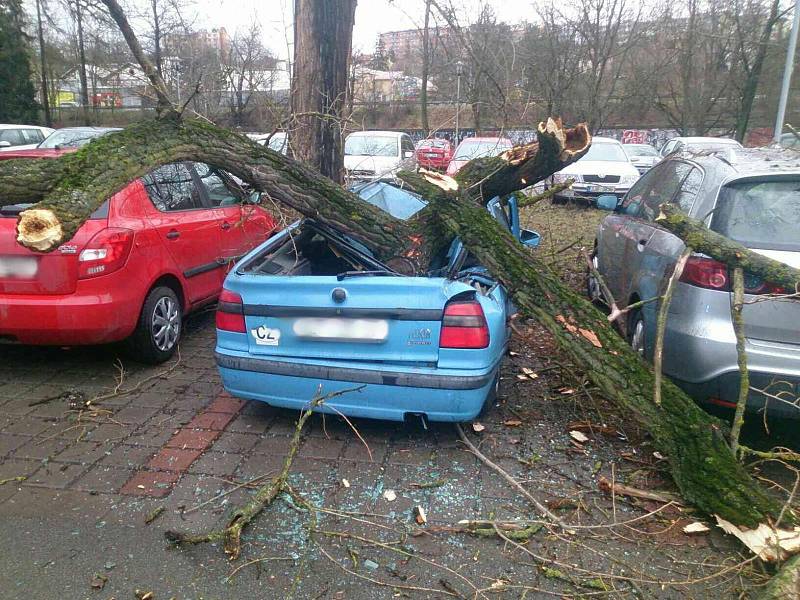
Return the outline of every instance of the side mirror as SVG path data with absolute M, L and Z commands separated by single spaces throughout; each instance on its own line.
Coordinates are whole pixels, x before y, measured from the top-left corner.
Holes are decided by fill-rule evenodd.
M 414 157 L 414 152 L 412 151 L 405 151 L 403 154 L 404 159 L 409 159 Z
M 257 191 L 252 191 L 246 199 L 246 203 L 250 204 L 257 205 L 261 203 L 261 193 Z
M 541 238 L 540 234 L 532 230 L 522 229 L 520 233 L 519 241 L 524 245 L 531 248 L 535 248 L 539 245 Z
M 0 141 L 0 148 L 12 147 L 11 146 L 11 142 L 7 141 Z
M 618 202 L 616 195 L 605 194 L 599 196 L 596 200 L 596 204 L 597 208 L 603 210 L 612 211 L 616 210 Z

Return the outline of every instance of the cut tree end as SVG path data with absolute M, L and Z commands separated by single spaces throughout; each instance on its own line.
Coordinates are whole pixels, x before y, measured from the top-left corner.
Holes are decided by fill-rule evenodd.
M 562 149 L 559 157 L 562 161 L 567 162 L 577 155 L 581 155 L 586 152 L 591 144 L 592 137 L 586 123 L 580 123 L 572 128 L 564 128 L 561 118 L 554 118 L 550 117 L 545 121 L 539 123 L 538 130 L 539 135 L 548 135 L 554 138 Z
M 63 233 L 61 223 L 54 213 L 48 209 L 30 209 L 24 211 L 20 214 L 17 226 L 17 242 L 27 248 L 40 252 L 48 252 L 58 246 L 62 239 Z
M 457 191 L 459 188 L 457 181 L 451 177 L 432 171 L 427 170 L 421 167 L 418 172 L 423 176 L 425 180 L 445 191 Z

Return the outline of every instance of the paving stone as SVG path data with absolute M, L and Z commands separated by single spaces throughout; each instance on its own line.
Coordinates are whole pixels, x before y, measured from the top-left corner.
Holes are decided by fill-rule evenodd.
M 38 486 L 61 489 L 65 488 L 74 480 L 86 470 L 86 466 L 71 464 L 50 462 L 44 465 L 30 476 L 23 484 L 27 486 Z
M 324 459 L 333 459 L 338 458 L 345 446 L 345 442 L 338 440 L 312 437 L 306 439 L 298 451 L 298 455 L 304 457 L 308 457 Z
M 29 441 L 14 452 L 14 458 L 31 459 L 40 460 L 54 458 L 70 445 L 70 442 L 61 438 L 53 438 L 49 439 L 43 438 L 27 438 Z M 0 436 L 1 441 L 3 436 Z
M 133 428 L 127 425 L 121 425 L 109 422 L 100 425 L 86 435 L 86 441 L 107 442 L 116 442 L 121 441 L 131 435 Z
M 174 448 L 193 449 L 204 449 L 210 446 L 221 433 L 217 431 L 201 430 L 187 429 L 182 429 L 168 441 L 167 445 Z
M 57 455 L 53 460 L 60 462 L 66 462 L 90 465 L 105 457 L 107 453 L 113 449 L 115 443 L 93 442 L 76 442 Z
M 182 449 L 166 447 L 160 450 L 148 463 L 147 468 L 152 469 L 165 470 L 179 472 L 183 472 L 203 453 L 203 449 Z
M 192 419 L 186 426 L 190 428 L 216 430 L 220 431 L 226 429 L 226 427 L 235 417 L 235 415 L 227 413 L 203 412 Z
M 225 431 L 220 436 L 214 443 L 213 447 L 215 451 L 222 452 L 245 453 L 252 449 L 260 439 L 258 435 L 234 433 Z
M 74 489 L 110 494 L 116 494 L 122 487 L 134 474 L 134 470 L 121 468 L 108 467 L 101 464 L 93 467 L 83 475 L 70 487 Z
M 171 396 L 157 391 L 148 391 L 129 395 L 129 404 L 133 406 L 163 409 L 170 404 L 175 398 Z
M 139 425 L 144 423 L 160 411 L 158 407 L 145 407 L 131 404 L 114 413 L 114 420 L 124 424 L 132 424 Z
M 16 449 L 30 442 L 31 438 L 27 436 L 20 435 L 2 432 L 0 435 L 0 457 L 7 455 Z
M 435 447 L 430 444 L 411 446 L 393 446 L 387 459 L 388 463 L 420 465 L 431 465 L 435 456 Z
M 285 436 L 273 436 L 269 434 L 265 436 L 262 436 L 250 452 L 253 454 L 259 454 L 279 456 L 284 456 L 288 450 L 291 440 Z
M 389 451 L 389 447 L 386 443 L 368 442 L 369 452 L 362 441 L 354 437 L 346 445 L 340 458 L 351 460 L 367 462 L 371 462 L 375 464 L 382 464 Z
M 29 476 L 41 466 L 41 462 L 32 460 L 9 459 L 0 462 L 0 480 L 3 480 L 18 477 L 25 477 Z
M 44 419 L 30 416 L 20 416 L 12 419 L 9 415 L 8 420 L 3 428 L 3 433 L 17 434 L 21 435 L 36 436 L 51 429 L 52 423 Z
M 144 466 L 157 451 L 155 448 L 147 446 L 138 446 L 122 444 L 113 448 L 108 455 L 100 461 L 100 465 L 105 466 L 135 469 Z
M 189 473 L 212 475 L 222 477 L 234 478 L 236 473 L 236 467 L 242 462 L 243 458 L 241 454 L 222 452 L 217 452 L 215 443 L 212 450 L 206 452 L 195 461 L 189 468 Z
M 15 397 L 1 402 L 0 407 L 4 414 L 17 415 L 25 415 L 31 413 L 34 408 L 29 406 L 30 399 L 19 397 Z
M 141 471 L 134 474 L 121 488 L 120 493 L 125 495 L 159 497 L 164 497 L 170 494 L 174 485 L 180 478 L 180 474 L 169 471 Z
M 220 394 L 206 409 L 207 412 L 217 412 L 233 414 L 239 413 L 246 404 L 246 401 L 234 398 L 224 394 Z
M 267 406 L 268 411 L 260 411 L 259 414 L 247 414 L 241 413 L 230 422 L 226 429 L 231 432 L 246 433 L 263 434 L 271 427 L 274 417 L 274 409 Z

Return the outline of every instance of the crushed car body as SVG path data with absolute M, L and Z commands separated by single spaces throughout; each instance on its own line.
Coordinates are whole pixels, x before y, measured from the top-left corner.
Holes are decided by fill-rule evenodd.
M 349 390 L 318 407 L 320 411 L 362 417 L 401 421 L 413 416 L 435 421 L 465 421 L 473 418 L 494 399 L 508 339 L 508 321 L 513 311 L 506 292 L 455 238 L 426 276 L 403 276 L 377 260 L 367 248 L 339 232 L 310 219 L 302 219 L 246 256 L 228 275 L 218 309 L 216 359 L 225 388 L 235 396 L 285 408 L 304 409 L 313 397 Z M 407 219 L 426 206 L 424 199 L 379 181 L 356 188 L 362 198 L 398 218 Z M 533 247 L 538 239 L 534 232 L 520 232 L 514 198 L 505 203 L 493 199 L 487 209 L 518 237 Z

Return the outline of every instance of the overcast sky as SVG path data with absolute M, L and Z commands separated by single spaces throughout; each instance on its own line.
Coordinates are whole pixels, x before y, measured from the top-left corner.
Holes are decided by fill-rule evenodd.
M 281 58 L 287 55 L 287 40 L 292 43 L 291 23 L 293 0 L 196 0 L 199 16 L 197 25 L 207 28 L 223 25 L 232 36 L 237 29 L 247 28 L 255 18 L 260 22 L 264 31 L 265 44 Z M 412 28 L 422 25 L 424 0 L 358 0 L 355 19 L 354 40 L 354 49 L 366 53 L 372 53 L 379 33 Z M 531 0 L 489 0 L 499 19 L 514 23 L 533 19 L 533 9 Z M 476 15 L 479 0 L 451 0 L 459 10 L 462 19 L 466 22 L 469 14 Z

